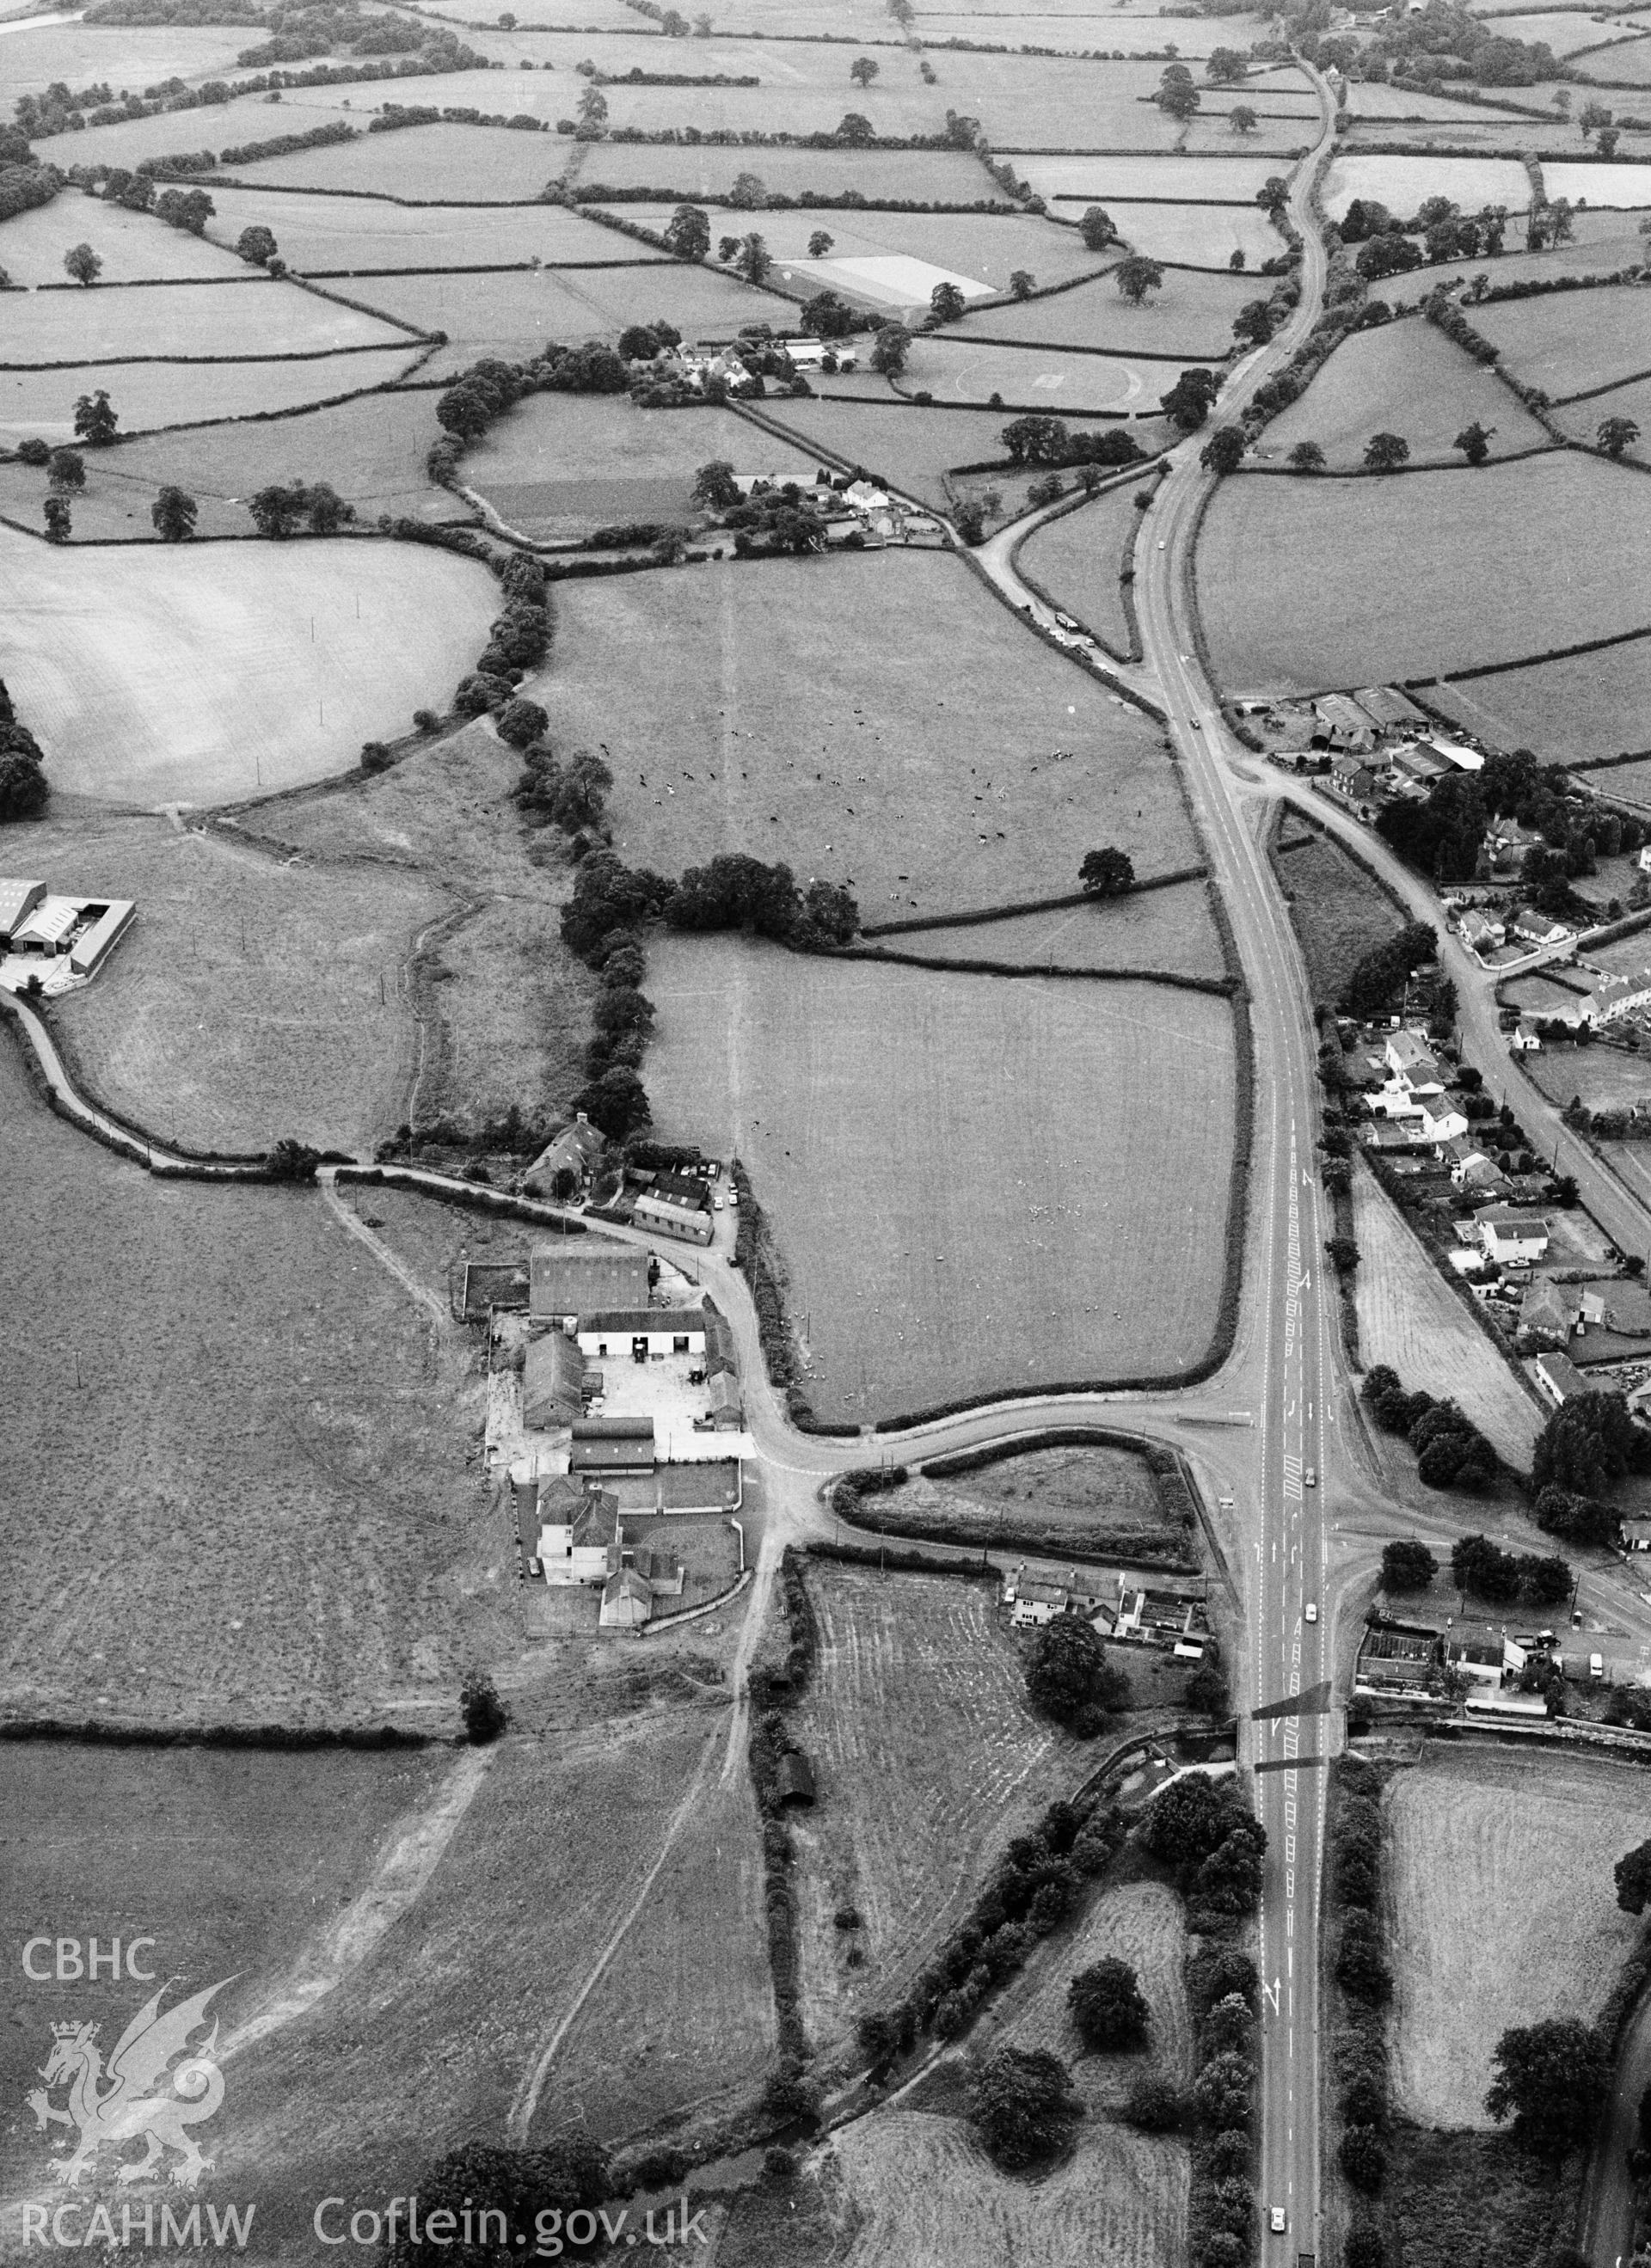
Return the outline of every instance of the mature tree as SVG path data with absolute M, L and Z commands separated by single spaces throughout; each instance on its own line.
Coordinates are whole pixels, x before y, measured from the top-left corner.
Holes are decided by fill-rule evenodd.
M 207 221 L 217 214 L 215 204 L 206 192 L 197 188 L 186 190 L 168 189 L 158 197 L 155 210 L 158 217 L 169 225 L 197 236 L 203 236 Z
M 663 232 L 663 239 L 667 248 L 679 259 L 697 261 L 705 257 L 711 247 L 711 232 L 708 217 L 704 210 L 689 202 L 677 204 Z
M 1345 2127 L 1338 2152 L 1338 2162 L 1350 2181 L 1357 2188 L 1369 2194 L 1380 2189 L 1386 2170 L 1387 2154 L 1378 2134 L 1370 2125 L 1352 2124 Z
M 1205 2063 L 1194 2086 L 1194 2100 L 1206 2124 L 1218 2132 L 1246 2128 L 1249 2124 L 1252 2090 L 1257 2075 L 1254 2063 L 1244 2056 L 1230 2051 L 1212 2057 Z
M 45 526 L 49 540 L 58 542 L 66 541 L 71 534 L 72 524 L 70 509 L 67 502 L 59 495 L 47 497 L 43 508 Z
M 0 735 L 0 823 L 33 817 L 45 806 L 50 794 L 36 744 L 22 727 L 13 727 L 11 745 Z M 48 500 L 48 534 L 50 505 L 60 500 Z M 67 517 L 68 506 L 60 506 Z
M 875 139 L 875 129 L 870 119 L 864 114 L 851 111 L 844 114 L 836 130 L 835 137 L 839 143 L 853 147 L 868 148 Z
M 1005 2048 L 979 2062 L 970 2076 L 969 2093 L 970 2116 L 984 2149 L 999 2166 L 1013 2172 L 1048 2160 L 1065 2146 L 1072 2122 L 1080 2114 L 1080 2106 L 1072 2095 L 1070 2076 L 1064 2064 L 1050 2051 Z
M 1651 1437 L 1631 1418 L 1624 1394 L 1618 1392 L 1586 1392 L 1552 1412 L 1537 1440 L 1533 1456 L 1533 1478 L 1539 1491 L 1551 1485 L 1595 1497 L 1604 1497 L 1613 1483 L 1631 1472 L 1640 1472 L 1651 1466 Z
M 1287 206 L 1289 192 L 1287 181 L 1282 176 L 1269 176 L 1257 194 L 1257 202 L 1269 214 L 1275 214 Z
M 582 2213 L 592 2219 L 612 2191 L 605 2155 L 599 2145 L 581 2135 L 553 2138 L 539 2147 L 519 2150 L 483 2143 L 468 2143 L 417 2172 L 417 2192 L 424 2218 L 416 2215 L 388 2240 L 383 2268 L 478 2268 L 503 2255 L 479 2235 L 475 2243 L 453 2241 L 463 2212 L 474 2207 L 478 2231 L 487 2229 L 486 2213 L 498 2216 L 493 2225 L 511 2232 L 565 2226 L 571 2215 Z M 430 2236 L 430 2222 L 445 2215 L 444 2234 Z
M 863 89 L 867 88 L 880 74 L 880 64 L 876 60 L 862 55 L 857 57 L 849 66 L 849 75 L 851 82 Z
M 750 171 L 741 171 L 736 174 L 728 199 L 729 205 L 737 210 L 759 210 L 767 208 L 769 200 L 767 188 L 759 176 Z
M 691 493 L 694 503 L 711 511 L 723 512 L 738 505 L 742 499 L 732 463 L 725 459 L 710 461 L 699 468 L 696 475 Z
M 444 430 L 462 440 L 477 438 L 486 431 L 497 411 L 493 401 L 479 387 L 460 382 L 441 394 L 436 405 L 436 416 Z
M 76 436 L 92 446 L 104 446 L 114 440 L 119 415 L 111 407 L 107 390 L 100 388 L 92 395 L 83 395 L 77 398 L 74 412 L 74 430 Z
M 1610 2082 L 1609 2058 L 1598 2032 L 1574 2019 L 1554 2019 L 1505 2030 L 1493 2053 L 1494 2078 L 1485 2097 L 1485 2108 L 1498 2122 L 1512 2117 L 1515 2139 L 1544 2154 L 1556 2156 L 1592 2138 L 1607 2098 Z
M 269 1180 L 280 1182 L 313 1183 L 321 1152 L 295 1138 L 283 1138 L 276 1142 L 267 1156 L 266 1171 Z
M 243 229 L 236 245 L 237 254 L 248 263 L 264 266 L 276 255 L 278 248 L 276 237 L 269 227 L 261 224 L 253 224 Z
M 726 264 L 733 260 L 740 249 L 741 239 L 733 235 L 722 235 L 718 239 L 717 255 L 719 262 Z
M 1493 1604 L 1510 1604 L 1519 1596 L 1521 1587 L 1520 1571 L 1515 1556 L 1502 1550 L 1482 1534 L 1457 1539 L 1451 1550 L 1452 1578 L 1460 1590 Z
M 1470 466 L 1478 466 L 1485 460 L 1489 453 L 1489 444 L 1497 429 L 1485 427 L 1477 419 L 1456 437 L 1452 446 L 1463 453 Z
M 1359 273 L 1367 282 L 1375 282 L 1422 267 L 1425 256 L 1421 249 L 1404 235 L 1381 233 L 1361 244 L 1355 263 Z
M 1235 338 L 1242 345 L 1263 346 L 1270 341 L 1273 334 L 1273 312 L 1268 302 L 1258 298 L 1244 304 L 1235 317 L 1232 327 Z
M 84 490 L 86 476 L 84 460 L 79 452 L 65 446 L 52 451 L 46 465 L 49 486 L 55 491 L 65 493 Z
M 461 1690 L 461 1705 L 469 1745 L 487 1745 L 498 1739 L 508 1725 L 508 1712 L 490 1676 L 479 1670 L 471 1674 Z
M 1259 117 L 1255 109 L 1249 105 L 1236 105 L 1231 111 L 1229 122 L 1229 131 L 1235 136 L 1246 137 L 1258 131 Z
M 299 524 L 305 512 L 305 492 L 302 483 L 270 483 L 247 498 L 247 507 L 260 535 L 277 540 L 286 537 Z
M 1609 108 L 1590 99 L 1577 115 L 1576 122 L 1585 141 L 1596 129 L 1610 125 L 1613 113 Z
M 1164 280 L 1164 269 L 1160 263 L 1138 253 L 1131 255 L 1119 263 L 1114 272 L 1117 286 L 1121 295 L 1132 305 L 1139 306 L 1143 303 L 1148 292 L 1161 289 Z
M 1176 1865 L 1207 1859 L 1227 1838 L 1237 1818 L 1246 1816 L 1222 1786 L 1205 1774 L 1194 1772 L 1171 1783 L 1153 1800 L 1141 1830 L 1141 1839 L 1153 1854 Z
M 1090 1624 L 1075 1615 L 1059 1615 L 1036 1632 L 1027 1654 L 1024 1672 L 1028 1699 L 1039 1713 L 1085 1733 L 1098 1730 L 1106 1713 L 1127 1702 L 1128 1685 L 1123 1673 L 1108 1661 L 1103 1643 Z
M 1200 463 L 1219 476 L 1229 475 L 1237 469 L 1246 452 L 1247 444 L 1242 429 L 1236 427 L 1224 427 L 1212 434 L 1200 453 Z
M 1389 1592 L 1412 1592 L 1425 1589 L 1434 1581 L 1439 1565 L 1433 1552 L 1417 1538 L 1394 1539 L 1384 1546 L 1382 1560 L 1382 1578 L 1383 1587 Z
M 1334 1973 L 1345 1990 L 1375 2007 L 1383 2004 L 1391 1995 L 1392 1979 L 1379 1926 L 1369 1913 L 1355 1909 L 1349 1912 L 1343 1925 Z
M 930 305 L 932 317 L 937 322 L 956 322 L 965 313 L 966 303 L 960 287 L 947 281 L 942 281 L 932 288 Z
M 577 112 L 582 138 L 601 138 L 609 114 L 609 107 L 606 98 L 596 85 L 587 83 L 578 100 Z
M 1212 371 L 1197 366 L 1183 371 L 1170 390 L 1161 398 L 1161 407 L 1180 431 L 1187 434 L 1200 429 L 1206 421 L 1219 392 L 1219 383 Z
M 773 266 L 773 260 L 764 239 L 759 232 L 752 232 L 742 239 L 737 262 L 740 272 L 749 284 L 759 286 L 763 284 Z
M 1027 413 L 1000 430 L 1000 438 L 1013 463 L 1054 467 L 1066 461 L 1070 453 L 1071 433 L 1064 421 L 1044 413 Z
M 615 1066 L 604 1071 L 574 1098 L 574 1108 L 584 1111 L 593 1125 L 613 1140 L 622 1140 L 651 1123 L 651 1108 L 647 1096 L 635 1071 L 625 1066 Z
M 1644 1913 L 1647 1902 L 1651 1902 L 1651 1841 L 1646 1841 L 1629 1852 L 1615 1865 L 1614 1874 L 1618 1904 L 1622 1910 L 1637 1917 Z
M 495 715 L 495 727 L 500 739 L 512 747 L 523 750 L 547 730 L 549 722 L 547 711 L 538 703 L 520 696 L 508 701 Z
M 1096 205 L 1091 205 L 1085 210 L 1079 221 L 1080 232 L 1087 250 L 1098 253 L 1104 250 L 1119 239 L 1115 225 L 1105 209 Z
M 1198 1896 L 1218 1911 L 1239 1915 L 1252 1911 L 1259 1899 L 1263 1881 L 1266 1834 L 1260 1822 L 1246 1815 L 1235 1815 L 1228 1832 L 1199 1867 L 1194 1882 Z
M 825 258 L 832 250 L 835 239 L 828 231 L 817 230 L 811 233 L 807 245 L 808 257 L 816 260 Z
M 1293 470 L 1301 473 L 1317 474 L 1325 468 L 1327 460 L 1323 446 L 1312 439 L 1305 439 L 1294 445 L 1290 451 L 1286 460 Z
M 1178 2131 L 1186 2122 L 1190 2105 L 1182 2089 L 1160 2072 L 1149 2072 L 1135 2082 L 1124 2106 L 1124 2117 L 1130 2124 L 1146 2132 L 1162 2133 Z M 1249 2139 L 1245 2136 L 1244 2164 L 1249 2162 Z
M 1613 125 L 1601 129 L 1598 134 L 1596 145 L 1600 156 L 1608 159 L 1615 156 L 1620 138 L 1620 129 Z
M 1066 1997 L 1077 2030 L 1088 2049 L 1106 2052 L 1132 2050 L 1145 2043 L 1149 2024 L 1149 2011 L 1134 1969 L 1120 1959 L 1106 1956 L 1072 1977 Z
M 1188 122 L 1201 107 L 1201 97 L 1189 78 L 1177 79 L 1167 77 L 1153 99 L 1164 113 L 1181 123 Z
M 891 379 L 898 377 L 903 370 L 911 342 L 910 332 L 897 323 L 885 322 L 874 336 L 870 358 L 873 368 Z
M 953 516 L 954 526 L 964 544 L 972 549 L 978 546 L 984 539 L 986 529 L 986 516 L 983 500 L 968 498 L 957 507 Z
M 188 540 L 195 533 L 198 507 L 195 500 L 178 486 L 169 484 L 162 487 L 151 508 L 151 521 L 163 541 L 174 542 Z
M 1598 446 L 1612 458 L 1620 458 L 1625 450 L 1634 445 L 1640 438 L 1640 429 L 1633 418 L 1625 416 L 1612 416 L 1603 420 L 1598 428 L 1596 436 Z
M 333 534 L 343 525 L 355 519 L 354 508 L 338 497 L 329 483 L 317 482 L 306 487 L 304 494 L 304 515 L 312 532 L 321 534 Z
M 1394 433 L 1383 431 L 1373 436 L 1367 444 L 1364 454 L 1364 465 L 1367 470 L 1386 474 L 1394 472 L 1409 460 L 1409 444 L 1404 438 Z
M 89 286 L 94 284 L 105 263 L 88 243 L 83 242 L 70 248 L 64 255 L 63 264 L 68 274 L 83 286 Z
M 1115 897 L 1126 894 L 1134 887 L 1135 876 L 1131 859 L 1127 853 L 1111 845 L 1087 851 L 1080 863 L 1079 873 L 1081 887 L 1097 897 Z
M 1242 52 L 1224 46 L 1218 46 L 1211 54 L 1206 63 L 1206 76 L 1212 84 L 1228 84 L 1244 79 L 1248 74 L 1249 66 L 1247 58 Z
M 1528 1603 L 1538 1607 L 1553 1607 L 1570 1598 L 1574 1587 L 1573 1568 L 1562 1557 L 1529 1554 L 1517 1555 L 1516 1563 L 1519 1572 L 1522 1598 Z

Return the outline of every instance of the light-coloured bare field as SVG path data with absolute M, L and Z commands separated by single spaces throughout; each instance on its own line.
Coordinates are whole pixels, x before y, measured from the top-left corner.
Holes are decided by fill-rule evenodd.
M 809 1343 L 808 1392 L 822 1414 L 845 1420 L 903 1414 L 955 1398 L 1059 1381 L 1170 1374 L 1201 1360 L 1213 1332 L 1224 1257 L 1234 1104 L 1233 1023 L 1225 999 L 1146 985 L 980 976 L 807 960 L 727 939 L 669 939 L 652 950 L 648 989 L 660 1012 L 645 1078 L 662 1132 L 745 1158 L 790 1270 L 792 1307 Z M 1053 1059 L 1065 1067 L 1046 1108 L 1024 1108 Z
M 222 284 L 176 288 L 139 285 L 107 291 L 99 286 L 18 296 L 9 302 L 4 359 L 14 364 L 94 364 L 113 357 L 175 356 L 182 357 L 321 354 L 344 348 L 396 345 L 407 336 L 393 327 L 288 283 L 262 277 L 239 263 L 240 274 Z
M 1190 2173 L 1184 2145 L 1090 2121 L 1080 2126 L 1075 2153 L 1041 2181 L 1031 2183 L 1002 2175 L 979 2150 L 961 2119 L 893 2109 L 846 2128 L 835 2145 L 848 2203 L 859 2217 L 848 2268 L 1001 2268 L 1005 2261 L 1036 2259 L 1054 2268 L 1084 2268 L 1099 2259 L 1123 2268 L 1146 2268 L 1183 2257 Z
M 5 674 L 13 696 L 42 744 L 57 788 L 129 804 L 216 803 L 346 770 L 365 740 L 404 731 L 416 705 L 445 706 L 454 683 L 484 644 L 497 588 L 483 569 L 465 560 L 402 545 L 343 539 L 86 552 L 32 545 L 15 532 L 0 529 L 0 570 L 17 595 L 8 618 Z
M 460 206 L 403 206 L 369 200 L 214 187 L 217 217 L 208 224 L 210 237 L 232 247 L 245 227 L 254 224 L 271 227 L 282 255 L 296 270 L 450 268 L 540 260 L 553 266 L 564 261 L 612 261 L 645 255 L 645 249 L 564 207 L 542 205 L 492 210 Z M 426 100 L 422 83 L 409 99 Z
M 1339 220 L 1354 198 L 1378 200 L 1401 218 L 1410 218 L 1427 197 L 1437 195 L 1452 198 L 1467 210 L 1476 210 L 1486 203 L 1503 203 L 1515 211 L 1529 204 L 1529 181 L 1522 166 L 1512 158 L 1453 158 L 1429 153 L 1379 155 L 1374 153 L 1337 157 L 1326 175 L 1322 199 L 1330 217 Z
M 1638 1937 L 1637 1925 L 1615 1904 L 1611 1868 L 1651 1828 L 1645 1788 L 1634 1767 L 1549 1754 L 1537 1773 L 1527 1757 L 1479 1750 L 1430 1752 L 1423 1766 L 1397 1774 L 1385 1797 L 1389 1838 L 1396 1988 L 1390 2032 L 1394 2089 L 1404 2113 L 1425 2125 L 1490 2128 L 1483 2104 L 1494 2046 L 1505 2027 L 1556 2017 L 1596 2018 Z
M 965 1909 L 990 1854 L 1082 1776 L 1080 1753 L 1027 1710 L 1018 1652 L 999 1626 L 992 1585 L 944 1577 L 893 1576 L 816 1561 L 807 1575 L 821 1638 L 816 1668 L 792 1726 L 816 1768 L 821 1800 L 793 1829 L 799 1847 L 806 2029 L 816 2041 L 843 2036 L 863 2007 L 892 2004 Z M 857 1909 L 865 1926 L 851 1933 L 836 1930 L 832 1916 L 843 1905 Z M 845 1955 L 857 1940 L 866 1955 L 863 1967 L 849 1968 Z
M 134 213 L 117 204 L 63 195 L 51 204 L 11 217 L 4 228 L 4 266 L 15 284 L 68 284 L 63 257 L 70 246 L 90 240 L 105 264 L 94 294 L 117 283 L 180 277 L 217 279 L 243 276 L 247 269 L 220 247 L 170 226 L 151 214 Z M 13 350 L 14 335 L 10 320 L 20 303 L 9 304 L 4 358 L 11 362 L 26 358 Z M 49 295 L 44 305 L 79 296 L 80 287 Z
M 1448 1391 L 1512 1466 L 1525 1470 L 1544 1416 L 1532 1393 L 1522 1388 L 1509 1366 L 1448 1285 L 1395 1208 L 1367 1173 L 1360 1168 L 1354 1178 L 1354 1233 L 1362 1259 L 1355 1278 L 1361 1356 L 1366 1367 L 1389 1364 L 1409 1386 L 1448 1378 Z
M 1651 164 L 1621 166 L 1563 161 L 1544 167 L 1544 185 L 1550 198 L 1586 199 L 1590 207 L 1603 206 L 1623 210 L 1641 210 L 1651 205 Z M 1651 64 L 1651 40 L 1645 42 L 1644 60 Z M 1624 60 L 1620 54 L 1610 58 L 1614 67 Z
M 409 372 L 420 353 L 416 342 L 408 337 L 398 346 L 297 363 L 270 362 L 177 365 L 161 362 L 80 365 L 71 370 L 0 372 L 0 431 L 10 442 L 34 434 L 54 444 L 74 440 L 74 406 L 79 395 L 101 388 L 109 393 L 123 433 L 136 433 L 211 420 L 244 418 L 364 394 Z

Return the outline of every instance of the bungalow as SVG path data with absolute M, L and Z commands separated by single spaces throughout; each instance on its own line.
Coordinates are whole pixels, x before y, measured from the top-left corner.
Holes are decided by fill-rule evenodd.
M 1534 1282 L 1525 1292 L 1519 1312 L 1520 1330 L 1562 1349 L 1567 1345 L 1581 1311 L 1581 1303 L 1576 1290 L 1545 1278 Z
M 1522 1020 L 1509 1036 L 1509 1051 L 1513 1053 L 1540 1051 L 1542 1044 L 1540 1035 L 1530 1021 Z
M 1459 1136 L 1441 1144 L 1438 1152 L 1441 1160 L 1448 1164 L 1452 1182 L 1456 1186 L 1470 1188 L 1495 1181 L 1499 1176 L 1499 1169 L 1493 1159 L 1478 1148 L 1464 1136 Z
M 1505 925 L 1490 915 L 1470 909 L 1462 916 L 1459 931 L 1463 943 L 1476 954 L 1496 949 L 1504 943 L 1506 936 Z
M 1532 1367 L 1537 1386 L 1558 1407 L 1578 1396 L 1594 1390 L 1583 1375 L 1564 1352 L 1550 1352 L 1537 1356 Z
M 1390 1034 L 1383 1047 L 1383 1058 L 1394 1077 L 1412 1090 L 1439 1084 L 1438 1066 L 1426 1037 L 1413 1028 L 1407 1028 Z
M 643 1190 L 632 1204 L 631 1222 L 636 1228 L 704 1245 L 711 1244 L 714 1233 L 714 1219 L 711 1210 L 687 1204 L 678 1198 L 650 1189 Z
M 1528 908 L 1516 914 L 1509 927 L 1509 936 L 1522 944 L 1537 947 L 1550 947 L 1565 942 L 1573 933 L 1565 924 L 1533 908 Z
M 1475 1230 L 1488 1256 L 1501 1264 L 1529 1263 L 1542 1259 L 1550 1241 L 1546 1224 L 1541 1216 L 1489 1205 L 1477 1209 L 1473 1216 Z
M 1651 1551 L 1651 1519 L 1640 1517 L 1626 1517 L 1619 1521 L 1619 1547 L 1626 1553 Z
M 1419 1126 L 1419 1112 L 1412 1112 L 1409 1117 L 1381 1125 L 1372 1125 L 1363 1130 L 1362 1138 L 1365 1147 L 1383 1154 L 1400 1152 L 1409 1152 L 1427 1146 Z

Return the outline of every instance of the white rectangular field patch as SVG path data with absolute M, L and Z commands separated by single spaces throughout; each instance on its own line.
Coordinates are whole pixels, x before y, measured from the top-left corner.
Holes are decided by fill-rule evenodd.
M 837 258 L 818 263 L 836 272 L 864 293 L 896 305 L 906 306 L 927 302 L 938 284 L 951 284 L 967 298 L 991 298 L 998 288 L 907 254 L 886 254 Z

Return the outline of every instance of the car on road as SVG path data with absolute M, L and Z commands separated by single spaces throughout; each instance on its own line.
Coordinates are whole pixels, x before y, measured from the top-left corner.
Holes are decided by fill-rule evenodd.
M 1304 1619 L 1309 1624 L 1316 1624 L 1318 1620 L 1318 1607 L 1316 1602 L 1308 1602 L 1304 1608 Z
M 1303 1485 L 1308 1488 L 1316 1488 L 1317 1484 L 1317 1476 L 1316 1468 L 1309 1466 L 1305 1469 L 1303 1475 Z
M 1159 539 L 1157 549 L 1162 549 L 1166 548 L 1167 540 L 1163 539 Z
M 1286 2232 L 1286 2216 L 1285 2208 L 1275 2205 L 1270 2210 L 1270 2231 L 1274 2234 L 1282 2234 Z
M 1058 612 L 1054 617 L 1056 624 L 1064 630 L 1075 630 L 1080 627 L 1075 620 L 1065 614 Z
M 1218 1497 L 1218 1506 L 1224 1510 L 1229 1511 L 1235 1508 L 1235 1498 L 1230 1494 L 1223 1494 Z

